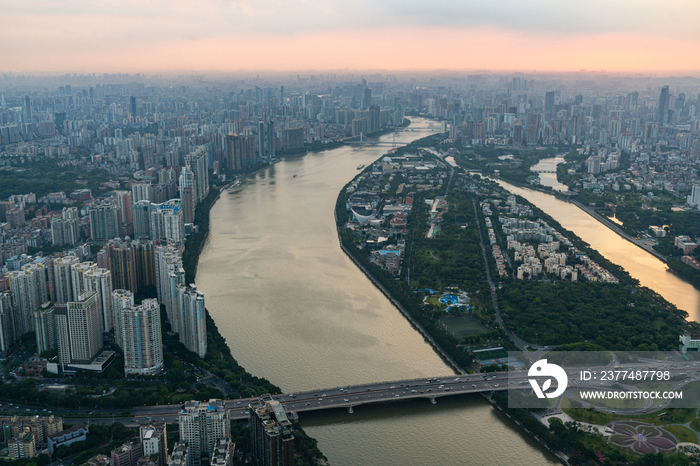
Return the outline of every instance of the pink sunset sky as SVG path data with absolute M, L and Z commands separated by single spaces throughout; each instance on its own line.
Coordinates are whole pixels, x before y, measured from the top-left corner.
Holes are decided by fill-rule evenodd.
M 2 51 L 0 55 L 0 71 L 23 72 L 157 72 L 175 70 L 252 71 L 279 70 L 376 69 L 391 70 L 414 69 L 576 71 L 580 69 L 618 71 L 700 70 L 700 0 L 512 0 L 482 1 L 352 0 L 230 1 L 208 0 L 24 0 L 20 1 L 0 0 Z

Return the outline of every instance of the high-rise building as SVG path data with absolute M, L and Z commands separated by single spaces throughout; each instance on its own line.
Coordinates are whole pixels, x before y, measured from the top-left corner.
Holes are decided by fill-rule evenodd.
M 199 146 L 196 150 L 185 157 L 186 166 L 192 171 L 194 182 L 193 188 L 196 202 L 199 203 L 208 195 L 209 191 L 208 169 L 206 159 L 207 161 L 207 153 L 206 146 Z M 251 165 L 256 163 L 254 155 L 250 160 L 244 160 L 244 165 Z
M 284 130 L 283 135 L 283 148 L 287 150 L 290 149 L 294 149 L 303 147 L 304 141 L 304 128 L 291 128 Z
M 136 117 L 137 113 L 136 98 L 135 96 L 131 96 L 130 99 L 130 112 L 132 117 Z
M 657 120 L 659 125 L 663 125 L 669 123 L 668 117 L 670 105 L 670 96 L 669 85 L 662 87 L 660 94 L 658 107 L 658 111 Z
M 138 290 L 135 251 L 130 238 L 126 237 L 124 240 L 117 238 L 110 240 L 105 244 L 103 249 L 98 254 L 98 266 L 107 269 L 111 272 L 112 284 L 113 289 L 127 289 L 136 294 Z
M 132 191 L 115 191 L 116 203 L 118 207 L 118 220 L 120 224 L 121 231 L 121 236 L 126 236 L 132 233 L 128 232 L 127 226 L 133 223 L 133 210 Z
M 150 182 L 137 182 L 131 184 L 132 194 L 132 200 L 134 204 L 135 204 L 141 201 L 154 201 L 154 196 L 153 187 Z
M 166 246 L 159 246 L 155 248 L 156 285 L 158 298 L 159 302 L 165 306 L 167 318 L 171 326 L 171 330 L 177 333 L 179 330 L 177 295 L 177 286 L 185 283 L 184 270 L 182 266 L 182 260 L 178 249 L 171 245 Z
M 545 94 L 545 104 L 544 106 L 545 112 L 547 116 L 551 116 L 552 111 L 554 108 L 556 91 L 547 91 Z
M 363 109 L 367 109 L 370 107 L 372 98 L 372 92 L 371 88 L 364 88 L 362 96 L 361 108 Z
M 158 459 L 157 462 L 158 466 L 166 466 L 168 457 L 167 438 L 167 428 L 165 423 L 161 424 L 141 426 L 139 428 L 140 438 L 143 450 L 143 455 L 146 457 L 150 457 L 154 455 L 158 455 Z
M 141 200 L 133 204 L 133 215 L 134 219 L 133 226 L 135 238 L 150 238 L 151 234 L 150 225 L 150 217 L 151 205 L 149 200 Z
M 141 239 L 137 241 L 132 241 L 132 246 L 135 252 L 136 265 L 137 283 L 137 287 L 144 287 L 155 286 L 155 263 L 153 242 L 145 239 Z
M 34 325 L 36 337 L 37 351 L 40 354 L 45 351 L 49 351 L 57 348 L 56 332 L 55 317 L 54 313 L 57 308 L 66 308 L 65 304 L 44 303 L 34 314 Z
M 31 101 L 30 97 L 27 95 L 28 96 L 24 96 L 23 100 L 22 113 L 22 117 L 23 123 L 28 123 L 30 122 L 32 118 L 32 114 Z
M 204 293 L 200 292 L 193 283 L 188 287 L 183 284 L 179 284 L 176 289 L 177 297 L 177 305 L 179 332 L 179 341 L 183 343 L 186 348 L 204 358 L 207 348 L 206 319 L 205 310 Z
M 203 466 L 208 464 L 208 457 L 213 450 L 218 440 L 223 438 L 230 439 L 230 419 L 224 403 L 220 400 L 212 399 L 208 403 L 196 401 L 186 402 L 179 415 L 180 442 L 188 442 L 190 461 L 188 466 Z
M 97 201 L 90 206 L 90 216 L 91 238 L 97 241 L 104 241 L 115 238 L 120 236 L 120 228 L 118 211 L 118 207 L 113 203 L 105 201 Z
M 273 159 L 275 156 L 275 149 L 276 141 L 275 134 L 274 121 L 271 120 L 267 122 L 267 154 L 270 159 Z
M 258 157 L 261 158 L 265 156 L 265 144 L 266 140 L 265 135 L 265 130 L 266 126 L 264 121 L 258 121 L 258 133 L 257 137 L 258 149 Z
M 693 185 L 692 188 L 691 193 L 687 198 L 687 203 L 691 205 L 693 205 L 700 206 L 700 186 L 696 185 Z
M 22 331 L 21 315 L 13 293 L 9 291 L 2 291 L 0 294 L 0 354 L 6 356 L 14 345 L 21 339 Z
M 292 433 L 292 425 L 287 417 L 283 406 L 269 395 L 264 395 L 250 403 L 249 407 L 250 413 L 250 424 L 252 459 L 255 466 L 294 466 L 294 437 Z
M 123 349 L 124 345 L 122 331 L 122 325 L 121 321 L 122 317 L 122 310 L 133 307 L 134 305 L 134 295 L 130 290 L 117 289 L 112 291 L 112 309 L 115 325 L 115 341 L 119 347 Z
M 80 296 L 78 300 L 67 303 L 65 308 L 57 306 L 54 311 L 58 349 L 58 359 L 60 364 L 88 364 L 92 363 L 102 347 L 102 321 L 98 294 L 94 292 L 88 292 Z
M 75 245 L 80 239 L 79 234 L 78 221 L 79 217 L 77 208 L 73 207 L 64 207 L 62 213 L 62 218 L 54 218 L 51 223 L 52 245 L 57 246 L 66 244 L 71 245 Z
M 145 299 L 141 305 L 128 307 L 121 309 L 120 319 L 121 329 L 121 336 L 123 344 L 125 375 L 155 375 L 163 369 L 163 358 L 160 317 L 160 307 L 157 299 Z
M 193 223 L 196 201 L 194 190 L 194 176 L 188 165 L 182 169 L 179 179 L 180 200 L 182 200 L 183 210 L 183 220 L 185 224 Z
M 249 135 L 243 135 L 229 134 L 226 139 L 227 147 L 227 168 L 230 170 L 240 170 L 249 165 L 255 165 L 257 161 L 255 153 L 255 136 Z
M 22 334 L 33 330 L 33 312 L 48 300 L 47 275 L 45 264 L 41 263 L 31 263 L 22 266 L 20 271 L 14 271 L 9 273 L 9 277 L 10 289 L 14 294 L 20 312 L 21 330 Z
M 380 107 L 377 105 L 369 105 L 370 128 L 371 133 L 379 131 L 381 125 L 380 118 Z
M 112 285 L 111 272 L 103 268 L 98 268 L 96 263 L 90 262 L 83 262 L 72 266 L 71 276 L 73 291 L 73 297 L 80 296 L 87 292 L 93 292 L 97 293 L 98 306 L 101 312 L 101 317 L 102 331 L 107 332 L 114 328 L 114 323 L 111 302 L 112 304 Z
M 63 256 L 53 260 L 53 272 L 55 295 L 55 302 L 62 304 L 64 304 L 74 299 L 72 283 L 72 267 L 80 262 L 78 258 L 74 256 Z
M 151 204 L 150 209 L 150 227 L 151 239 L 165 241 L 165 242 L 172 241 L 178 243 L 184 242 L 184 225 L 182 207 L 180 199 L 172 199 L 167 202 L 162 204 Z

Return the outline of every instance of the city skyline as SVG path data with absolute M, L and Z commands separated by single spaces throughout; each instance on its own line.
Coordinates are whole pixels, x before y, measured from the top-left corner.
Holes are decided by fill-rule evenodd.
M 136 2 L 117 0 L 111 2 L 65 1 L 59 4 L 35 0 L 20 3 L 0 2 L 6 26 L 0 34 L 5 44 L 3 72 L 107 72 L 122 71 L 163 72 L 179 70 L 219 71 L 272 71 L 352 69 L 421 70 L 425 69 L 558 72 L 585 70 L 605 70 L 609 72 L 645 72 L 698 71 L 698 66 L 686 58 L 686 51 L 700 48 L 700 36 L 697 32 L 700 4 L 692 0 L 682 0 L 669 5 L 651 1 L 636 2 L 633 7 L 623 2 L 590 1 L 583 5 L 546 1 L 533 4 L 513 1 L 485 4 L 474 2 L 448 2 L 437 5 L 416 1 L 342 2 L 317 0 L 283 3 L 209 0 L 192 4 L 185 2 Z

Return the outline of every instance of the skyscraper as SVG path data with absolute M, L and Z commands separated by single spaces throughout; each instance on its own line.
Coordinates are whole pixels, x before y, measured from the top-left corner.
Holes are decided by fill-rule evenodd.
M 264 121 L 258 121 L 258 135 L 257 139 L 258 145 L 258 157 L 261 158 L 265 156 L 265 140 L 266 142 L 265 134 L 265 130 L 266 126 Z
M 166 310 L 166 314 L 172 331 L 177 333 L 179 329 L 178 321 L 177 286 L 184 283 L 184 271 L 180 254 L 177 248 L 171 245 L 159 246 L 155 248 L 156 285 L 158 298 L 159 302 L 165 306 Z
M 45 351 L 49 351 L 57 348 L 55 316 L 54 312 L 58 308 L 65 308 L 66 304 L 60 304 L 46 303 L 34 312 L 34 324 L 38 355 Z
M 203 466 L 208 464 L 208 457 L 215 447 L 217 440 L 230 437 L 230 418 L 222 400 L 212 399 L 208 403 L 196 401 L 187 402 L 179 414 L 180 442 L 187 442 L 189 446 L 190 461 L 188 466 Z
M 20 312 L 13 293 L 9 291 L 0 292 L 0 354 L 6 356 L 14 345 L 21 339 L 22 333 L 22 326 Z
M 183 343 L 187 349 L 196 353 L 201 357 L 204 358 L 207 348 L 206 319 L 205 311 L 204 294 L 200 291 L 192 284 L 188 287 L 183 284 L 179 284 L 176 288 L 177 298 L 177 306 L 179 329 L 179 341 Z
M 64 207 L 62 213 L 62 218 L 53 218 L 51 224 L 52 244 L 56 246 L 68 244 L 69 245 L 74 245 L 79 241 L 78 214 L 77 208 L 73 207 Z
M 184 225 L 182 207 L 180 199 L 172 199 L 167 202 L 162 204 L 150 204 L 150 235 L 151 239 L 165 241 L 173 241 L 177 243 L 184 243 Z
M 33 330 L 33 312 L 40 307 L 42 303 L 48 301 L 47 280 L 47 276 L 46 267 L 41 263 L 33 263 L 22 266 L 21 271 L 14 271 L 9 273 L 10 290 L 14 293 L 17 304 L 19 308 L 21 327 L 20 329 L 22 334 Z
M 551 116 L 552 111 L 554 107 L 555 97 L 556 92 L 554 91 L 547 91 L 545 95 L 545 105 L 544 107 L 546 116 Z
M 29 96 L 27 95 L 28 96 L 24 96 L 23 100 L 22 113 L 22 117 L 23 123 L 28 123 L 31 121 L 32 115 L 31 100 Z
M 134 236 L 137 238 L 151 238 L 150 221 L 150 216 L 151 206 L 149 200 L 142 200 L 137 202 L 133 206 L 133 214 L 134 220 L 133 224 L 134 230 Z
M 129 237 L 124 240 L 117 238 L 108 241 L 98 255 L 98 266 L 108 269 L 111 273 L 112 283 L 113 289 L 127 289 L 134 293 L 138 292 L 135 252 Z M 100 259 L 105 262 L 101 263 Z
M 112 290 L 112 308 L 115 324 L 115 341 L 120 348 L 124 348 L 122 329 L 122 311 L 127 308 L 130 308 L 134 306 L 134 297 L 133 293 L 127 290 L 120 289 Z
M 264 395 L 249 404 L 250 416 L 250 427 L 252 456 L 253 464 L 257 466 L 294 466 L 294 440 L 291 423 L 287 417 L 283 406 L 269 395 Z
M 92 363 L 102 347 L 102 329 L 99 298 L 96 292 L 88 292 L 80 296 L 78 300 L 67 303 L 65 307 L 56 307 L 54 311 L 59 357 L 59 364 L 88 364 Z
M 74 299 L 88 292 L 95 292 L 97 295 L 98 307 L 101 312 L 101 323 L 103 332 L 108 332 L 114 328 L 114 322 L 111 303 L 112 303 L 112 280 L 110 271 L 103 268 L 98 268 L 96 263 L 91 262 L 85 262 L 72 265 L 72 271 L 71 275 Z
M 658 113 L 657 120 L 660 125 L 668 124 L 668 116 L 670 104 L 670 97 L 669 86 L 667 85 L 662 87 L 660 94 L 658 108 Z
M 53 275 L 55 286 L 55 300 L 57 303 L 64 304 L 74 299 L 71 275 L 72 266 L 80 263 L 79 259 L 74 256 L 63 256 L 53 260 Z
M 163 369 L 163 359 L 160 318 L 160 307 L 157 299 L 145 299 L 141 305 L 128 307 L 121 309 L 120 319 L 125 365 L 125 375 L 155 375 Z
M 199 146 L 195 151 L 185 157 L 186 166 L 192 171 L 194 182 L 193 188 L 196 202 L 199 203 L 208 195 L 209 191 L 208 170 L 206 161 L 207 155 L 206 146 Z
M 275 156 L 275 143 L 276 145 L 275 132 L 274 121 L 270 120 L 267 124 L 267 147 L 268 151 L 267 154 L 270 159 L 273 159 Z
M 105 241 L 120 236 L 120 226 L 118 218 L 118 207 L 110 202 L 104 201 L 97 201 L 90 206 L 90 218 L 91 236 L 93 240 L 100 241 Z
M 248 136 L 229 134 L 226 139 L 227 147 L 227 166 L 229 170 L 240 170 L 247 166 L 256 164 L 257 160 L 255 154 L 255 136 L 249 135 Z
M 185 224 L 193 223 L 196 203 L 194 191 L 194 176 L 188 165 L 182 169 L 179 179 L 180 200 L 182 200 L 183 208 L 183 220 Z
M 154 249 L 153 242 L 145 239 L 141 239 L 137 241 L 132 241 L 132 246 L 134 250 L 136 262 L 137 286 L 142 287 L 155 286 L 155 268 Z

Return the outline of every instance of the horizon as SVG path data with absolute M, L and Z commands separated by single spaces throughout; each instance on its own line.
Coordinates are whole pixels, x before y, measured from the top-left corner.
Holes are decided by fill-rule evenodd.
M 173 2 L 120 0 L 105 2 L 65 0 L 58 5 L 44 0 L 30 0 L 19 3 L 0 0 L 6 22 L 0 36 L 5 44 L 3 73 L 78 72 L 102 73 L 125 72 L 164 73 L 179 70 L 226 72 L 291 72 L 300 70 L 379 69 L 393 72 L 443 69 L 463 72 L 488 69 L 492 72 L 576 73 L 582 69 L 618 73 L 700 73 L 698 66 L 689 64 L 689 51 L 700 49 L 699 21 L 700 3 L 694 0 L 680 0 L 670 5 L 644 0 L 628 8 L 627 3 L 593 0 L 583 5 L 543 0 L 534 5 L 507 0 L 496 5 L 474 2 L 447 2 L 437 5 L 414 1 L 379 0 L 372 3 L 364 0 L 348 4 L 334 0 L 304 0 L 281 4 L 263 0 L 252 5 L 243 0 L 232 1 L 206 0 L 192 4 L 179 0 Z

